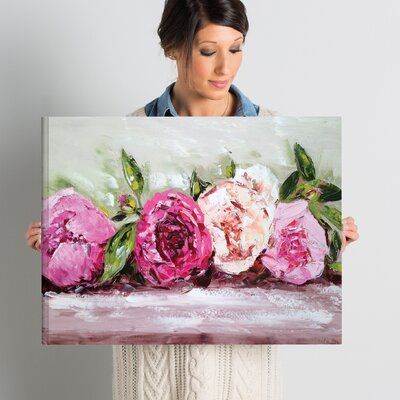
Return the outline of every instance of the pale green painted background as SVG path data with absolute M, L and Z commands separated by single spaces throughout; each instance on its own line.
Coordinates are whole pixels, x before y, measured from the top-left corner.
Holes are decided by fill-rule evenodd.
M 134 157 L 142 168 L 145 180 L 144 201 L 155 192 L 171 188 L 189 192 L 190 177 L 194 168 L 205 181 L 224 177 L 224 168 L 230 156 L 240 168 L 260 164 L 267 166 L 278 178 L 281 183 L 295 170 L 293 147 L 295 142 L 300 143 L 314 160 L 317 176 L 341 186 L 341 119 L 337 117 L 212 118 L 119 118 L 96 117 L 92 118 L 49 118 L 48 123 L 48 134 L 44 136 L 46 145 L 45 173 L 49 175 L 44 181 L 45 194 L 51 194 L 70 183 L 78 191 L 87 196 L 99 206 L 107 208 L 110 213 L 115 213 L 119 194 L 130 192 L 122 173 L 120 154 L 122 147 Z

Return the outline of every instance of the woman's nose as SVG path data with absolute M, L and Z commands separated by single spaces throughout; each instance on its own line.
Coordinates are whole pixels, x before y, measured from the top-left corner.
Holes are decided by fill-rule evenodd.
M 225 76 L 229 75 L 230 70 L 228 57 L 225 55 L 223 54 L 218 57 L 217 62 L 215 69 L 215 71 L 218 75 L 222 75 Z

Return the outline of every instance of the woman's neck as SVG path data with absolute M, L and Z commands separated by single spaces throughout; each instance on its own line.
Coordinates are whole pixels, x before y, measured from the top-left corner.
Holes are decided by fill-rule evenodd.
M 174 84 L 170 94 L 172 103 L 176 111 L 179 116 L 229 116 L 234 115 L 237 104 L 237 99 L 235 95 L 229 91 L 223 99 L 219 100 L 214 100 L 205 98 L 192 91 L 178 79 L 176 83 Z

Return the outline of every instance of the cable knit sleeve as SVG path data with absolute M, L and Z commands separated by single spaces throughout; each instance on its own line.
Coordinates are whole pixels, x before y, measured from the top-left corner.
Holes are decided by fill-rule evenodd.
M 261 107 L 260 106 L 259 115 L 257 115 L 261 117 L 272 116 L 276 116 L 279 114 L 275 111 L 267 108 Z M 127 117 L 140 116 L 146 116 L 144 107 L 142 107 L 128 114 Z
M 277 355 L 277 346 L 261 345 L 123 345 L 113 347 L 114 372 L 113 377 L 113 400 L 251 400 L 283 400 L 283 387 L 280 369 L 280 361 Z
M 144 116 L 144 117 L 146 116 L 145 109 L 146 108 L 142 107 L 128 114 L 127 117 L 140 116 Z
M 271 109 L 260 106 L 260 108 L 258 116 L 261 117 L 272 117 L 277 116 L 279 115 L 277 111 L 271 110 Z

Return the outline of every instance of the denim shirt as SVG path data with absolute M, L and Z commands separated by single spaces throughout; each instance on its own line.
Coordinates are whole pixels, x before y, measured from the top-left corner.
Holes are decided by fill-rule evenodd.
M 171 101 L 170 92 L 175 83 L 174 81 L 173 83 L 169 85 L 161 96 L 155 99 L 150 102 L 144 107 L 146 116 L 162 116 L 160 117 L 169 116 L 178 116 L 178 115 Z M 238 101 L 236 110 L 234 116 L 258 116 L 260 107 L 257 105 L 252 103 L 233 83 L 230 87 L 229 91 L 236 95 Z

